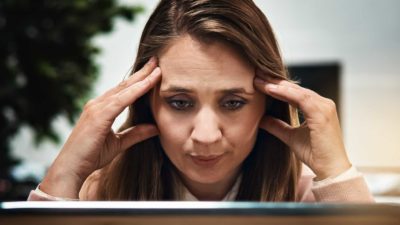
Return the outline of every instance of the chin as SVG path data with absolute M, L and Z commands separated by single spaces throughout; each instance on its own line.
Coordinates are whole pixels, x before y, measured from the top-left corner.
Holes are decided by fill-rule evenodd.
M 202 171 L 190 170 L 192 171 L 187 171 L 184 173 L 182 174 L 184 175 L 186 179 L 190 179 L 192 181 L 204 184 L 210 184 L 217 183 L 221 181 L 225 178 L 227 178 L 227 175 L 225 174 L 220 173 L 220 171 L 214 172 L 216 171 L 210 170 L 206 170 Z

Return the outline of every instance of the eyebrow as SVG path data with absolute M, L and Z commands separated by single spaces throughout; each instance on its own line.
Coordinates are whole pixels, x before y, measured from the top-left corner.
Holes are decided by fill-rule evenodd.
M 237 87 L 239 88 L 235 88 L 221 89 L 216 92 L 218 92 L 224 94 L 241 94 L 250 95 L 254 95 L 255 92 L 249 92 L 244 89 L 245 88 Z M 193 90 L 182 87 L 176 86 L 171 86 L 165 89 L 159 91 L 161 92 L 165 92 L 182 93 L 194 93 L 194 91 Z

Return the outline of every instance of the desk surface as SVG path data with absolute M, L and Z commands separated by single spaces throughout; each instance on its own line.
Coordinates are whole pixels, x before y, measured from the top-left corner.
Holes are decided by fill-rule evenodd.
M 243 202 L 2 202 L 0 206 L 0 224 L 39 224 L 43 225 L 50 224 L 55 224 L 59 225 L 76 223 L 97 225 L 98 224 L 160 224 L 164 225 L 175 224 L 195 225 L 200 224 L 274 224 L 322 224 L 326 225 L 335 224 L 378 224 L 382 225 L 389 224 L 400 225 L 400 204 L 328 204 L 314 203 L 310 204 L 300 203 L 265 203 Z

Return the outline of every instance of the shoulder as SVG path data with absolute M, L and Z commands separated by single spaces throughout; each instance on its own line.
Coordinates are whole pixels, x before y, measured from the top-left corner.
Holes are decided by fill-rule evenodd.
M 90 175 L 89 176 L 85 181 L 83 184 L 79 193 L 79 199 L 81 200 L 85 200 L 90 201 L 97 200 L 97 195 L 100 177 L 101 177 L 101 170 L 97 170 Z

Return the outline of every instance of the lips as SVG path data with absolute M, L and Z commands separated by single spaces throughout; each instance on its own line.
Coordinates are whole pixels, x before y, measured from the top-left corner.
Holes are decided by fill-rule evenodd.
M 205 156 L 201 155 L 190 155 L 190 157 L 194 163 L 200 166 L 206 166 L 208 167 L 216 165 L 223 157 L 224 154 L 219 154 L 221 155 L 209 155 Z

